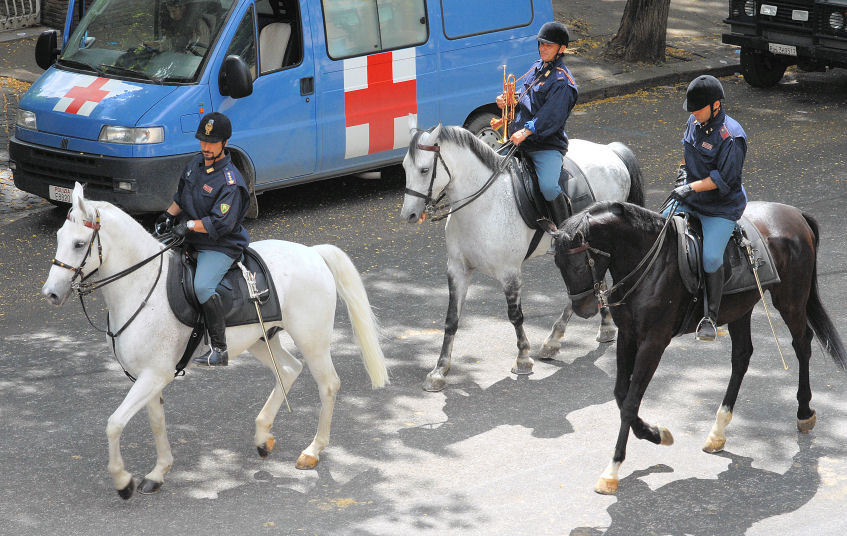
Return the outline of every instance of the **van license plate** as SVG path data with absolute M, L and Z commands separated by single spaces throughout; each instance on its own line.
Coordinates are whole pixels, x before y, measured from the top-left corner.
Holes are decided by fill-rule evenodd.
M 796 46 L 779 44 L 769 43 L 769 50 L 771 53 L 784 55 L 791 56 L 797 56 L 797 51 Z
M 49 185 L 49 199 L 65 203 L 71 203 L 72 201 L 71 195 L 72 191 L 71 189 L 57 186 Z

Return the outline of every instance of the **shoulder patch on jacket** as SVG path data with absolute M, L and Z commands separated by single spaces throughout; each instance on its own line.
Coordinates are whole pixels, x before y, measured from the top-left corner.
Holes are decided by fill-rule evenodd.
M 730 136 L 729 129 L 725 126 L 727 125 L 722 125 L 719 132 L 722 139 L 725 139 Z
M 232 170 L 226 170 L 225 175 L 226 177 L 226 181 L 228 185 L 234 185 L 236 181 L 235 180 L 232 174 Z
M 230 209 L 231 208 L 229 204 L 223 203 L 221 203 L 220 206 L 220 210 L 221 214 L 226 214 Z

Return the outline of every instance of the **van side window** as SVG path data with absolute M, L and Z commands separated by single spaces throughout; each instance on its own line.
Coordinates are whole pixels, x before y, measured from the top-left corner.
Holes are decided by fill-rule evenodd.
M 350 0 L 343 2 L 328 0 L 322 0 L 328 53 L 331 58 L 337 59 L 418 45 L 426 42 L 428 35 L 426 20 L 426 6 L 424 0 Z
M 227 51 L 226 55 L 238 55 L 246 62 L 250 70 L 253 80 L 257 78 L 257 57 L 255 35 L 255 27 L 253 6 L 251 6 L 239 24 L 232 41 Z
M 530 25 L 534 16 L 532 0 L 441 0 L 444 34 L 449 39 L 455 39 Z M 484 13 L 484 16 L 468 16 L 468 13 Z
M 257 13 L 259 24 L 259 51 L 260 73 L 265 74 L 300 64 L 303 60 L 303 48 L 302 27 L 299 6 L 299 0 L 256 0 Z

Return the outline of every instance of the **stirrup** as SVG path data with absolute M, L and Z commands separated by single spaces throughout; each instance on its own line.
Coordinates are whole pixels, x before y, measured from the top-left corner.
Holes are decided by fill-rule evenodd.
M 697 325 L 695 339 L 706 342 L 712 342 L 716 340 L 717 331 L 717 327 L 714 321 L 709 316 L 704 316 Z
M 225 349 L 220 349 L 212 347 L 208 352 L 201 356 L 194 358 L 193 362 L 197 364 L 211 367 L 218 366 L 228 366 L 228 351 Z

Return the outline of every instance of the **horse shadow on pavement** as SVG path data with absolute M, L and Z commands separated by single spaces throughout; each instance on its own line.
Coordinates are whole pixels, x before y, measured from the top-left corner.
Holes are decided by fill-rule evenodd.
M 484 389 L 475 384 L 451 383 L 443 392 L 446 398 L 442 411 L 447 415 L 447 421 L 436 427 L 432 423 L 400 430 L 398 434 L 407 446 L 443 453 L 449 446 L 503 425 L 518 425 L 532 430 L 532 436 L 540 438 L 553 438 L 575 432 L 567 418 L 568 414 L 591 405 L 603 404 L 613 399 L 613 379 L 595 364 L 614 345 L 605 343 L 570 363 L 556 360 L 544 360 L 544 364 L 559 367 L 552 375 L 539 380 L 532 380 L 531 377 L 510 375 Z
M 726 452 L 715 454 L 731 461 L 729 467 L 714 479 L 692 478 L 674 481 L 652 490 L 642 478 L 650 474 L 673 472 L 667 465 L 659 464 L 644 470 L 638 470 L 621 480 L 616 502 L 607 509 L 612 521 L 608 528 L 582 527 L 571 530 L 571 536 L 619 536 L 637 534 L 683 534 L 695 536 L 710 536 L 717 533 L 726 536 L 741 536 L 756 523 L 766 519 L 798 510 L 815 496 L 821 482 L 818 468 L 820 459 L 827 454 L 823 447 L 813 444 L 813 438 L 808 434 L 798 434 L 799 451 L 793 456 L 790 468 L 783 474 L 752 467 L 753 459 Z

